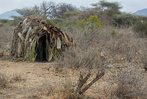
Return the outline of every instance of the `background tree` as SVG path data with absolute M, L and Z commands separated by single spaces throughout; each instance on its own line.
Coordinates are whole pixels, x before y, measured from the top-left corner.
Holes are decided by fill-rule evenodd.
M 123 6 L 119 6 L 121 5 L 117 2 L 109 2 L 102 0 L 98 3 L 92 4 L 92 5 L 94 8 L 107 13 L 110 17 L 111 16 L 115 14 L 120 14 L 121 13 L 120 10 L 122 7 Z
M 109 2 L 102 0 L 97 3 L 92 4 L 93 10 L 94 10 L 98 11 L 96 12 L 98 17 L 102 22 L 102 24 L 112 24 L 114 22 L 114 18 L 117 14 L 121 14 L 121 13 L 120 9 L 123 7 L 117 2 Z
M 27 16 L 34 15 L 42 16 L 40 7 L 36 5 L 33 7 L 27 7 L 20 9 L 16 9 L 16 13 L 17 12 L 21 15 L 19 16 L 10 16 L 14 19 L 13 20 L 11 24 L 11 25 L 15 25 L 21 20 L 25 17 Z
M 33 15 L 37 15 L 41 16 L 41 10 L 39 6 L 35 5 L 34 7 L 27 7 L 20 9 L 16 9 L 16 10 L 21 16 L 23 18 L 27 16 Z
M 55 2 L 51 1 L 47 2 L 45 1 L 41 3 L 42 15 L 43 13 L 44 18 L 51 17 L 49 18 L 53 18 L 52 15 L 52 14 L 54 10 L 56 5 Z
M 73 11 L 78 9 L 74 6 L 70 4 L 62 3 L 61 3 L 57 4 L 57 5 L 53 12 L 53 16 L 56 18 L 61 18 L 63 14 L 64 13 L 69 11 Z

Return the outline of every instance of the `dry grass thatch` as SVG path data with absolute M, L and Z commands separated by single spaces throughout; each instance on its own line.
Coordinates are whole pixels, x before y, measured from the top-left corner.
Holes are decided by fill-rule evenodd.
M 61 54 L 63 50 L 71 45 L 75 44 L 74 43 L 73 39 L 69 37 L 66 33 L 62 32 L 59 28 L 55 27 L 52 25 L 48 23 L 40 17 L 38 16 L 29 16 L 20 21 L 19 23 L 16 27 L 14 31 L 12 44 L 12 48 L 11 55 L 15 57 L 12 58 L 17 58 L 21 57 L 25 60 L 34 61 L 50 61 L 53 59 L 54 59 Z

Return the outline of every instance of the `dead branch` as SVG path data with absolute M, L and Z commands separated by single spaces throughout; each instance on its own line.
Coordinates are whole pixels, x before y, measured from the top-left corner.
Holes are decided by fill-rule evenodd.
M 83 86 L 87 81 L 90 77 L 91 76 L 90 72 L 87 74 L 85 78 L 83 78 L 83 76 L 80 72 L 79 83 L 75 92 L 77 94 L 82 94 L 87 90 L 97 81 L 103 76 L 104 76 L 105 73 L 103 69 L 100 71 L 99 70 L 95 78 L 87 85 L 82 89 Z
M 105 72 L 100 72 L 102 73 L 98 73 L 95 79 L 94 79 L 84 88 L 78 93 L 81 94 L 82 94 L 88 89 L 97 81 L 103 76 L 104 76 Z
M 87 81 L 90 77 L 91 75 L 89 72 L 84 79 L 82 74 L 80 74 L 78 87 L 77 88 L 75 92 L 75 93 L 79 93 L 80 92 L 82 87 Z

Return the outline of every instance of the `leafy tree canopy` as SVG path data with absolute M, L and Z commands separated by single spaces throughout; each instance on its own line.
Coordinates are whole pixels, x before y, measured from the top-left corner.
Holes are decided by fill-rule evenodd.
M 96 9 L 98 9 L 98 10 L 107 12 L 109 15 L 120 14 L 121 13 L 120 10 L 122 7 L 123 6 L 119 6 L 121 5 L 117 2 L 108 2 L 104 0 L 100 0 L 102 1 L 99 1 L 99 3 L 95 3 L 91 5 Z

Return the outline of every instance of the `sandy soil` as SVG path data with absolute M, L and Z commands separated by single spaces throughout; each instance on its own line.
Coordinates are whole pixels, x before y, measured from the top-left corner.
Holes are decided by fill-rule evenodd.
M 42 63 L 20 62 L 16 62 L 4 61 L 0 61 L 0 73 L 6 75 L 10 83 L 9 82 L 8 88 L 0 89 L 0 99 L 6 99 L 4 98 L 15 99 L 21 99 L 30 97 L 34 94 L 38 94 L 38 92 L 37 92 L 42 85 L 49 82 L 53 84 L 54 83 L 56 83 L 56 80 L 59 80 L 59 76 L 55 74 L 52 67 L 54 63 L 53 62 L 47 63 Z M 21 80 L 19 81 L 15 81 L 15 77 L 17 77 Z M 33 96 L 34 98 L 35 99 L 36 96 Z
M 5 75 L 8 77 L 6 77 L 8 81 L 9 82 L 7 87 L 3 89 L 4 88 L 0 88 L 0 99 L 52 99 L 50 98 L 53 96 L 47 95 L 49 90 L 49 86 L 54 86 L 53 88 L 57 89 L 62 89 L 63 84 L 61 83 L 65 83 L 69 81 L 73 83 L 73 82 L 77 81 L 78 77 L 76 73 L 69 70 L 68 73 L 68 75 L 64 73 L 63 74 L 57 73 L 54 70 L 54 65 L 57 63 L 53 62 L 42 63 L 36 62 L 16 62 L 0 60 L 0 73 Z M 86 94 L 90 96 L 101 97 L 97 95 L 99 89 L 96 88 L 96 86 L 99 86 L 100 90 L 102 87 L 102 82 L 100 87 L 98 83 L 96 84 L 87 91 Z M 15 81 L 18 80 L 14 78 L 19 77 L 17 78 L 21 80 L 19 81 Z M 52 98 L 53 99 L 59 99 L 57 98 Z M 100 98 L 99 98 L 97 99 L 102 99 Z M 104 83 L 105 85 L 105 82 Z
M 48 62 L 44 63 L 36 62 L 16 62 L 12 61 L 0 60 L 0 74 L 2 74 L 6 75 L 6 76 L 8 83 L 6 88 L 1 88 L 0 86 L 0 99 L 64 99 L 62 98 L 58 98 L 60 97 L 57 91 L 62 90 L 64 84 L 68 84 L 67 85 L 68 88 L 78 82 L 75 81 L 78 81 L 78 72 L 74 71 L 70 71 L 70 70 L 60 73 L 55 72 L 55 68 L 54 67 L 56 63 L 57 62 Z M 114 92 L 115 91 L 116 85 L 112 86 L 108 86 L 108 83 L 102 79 L 110 75 L 108 73 L 102 78 L 97 82 L 85 92 L 85 96 L 94 97 L 89 99 L 110 99 L 110 93 L 109 87 L 113 88 Z M 55 93 L 55 94 L 52 93 L 56 92 Z

